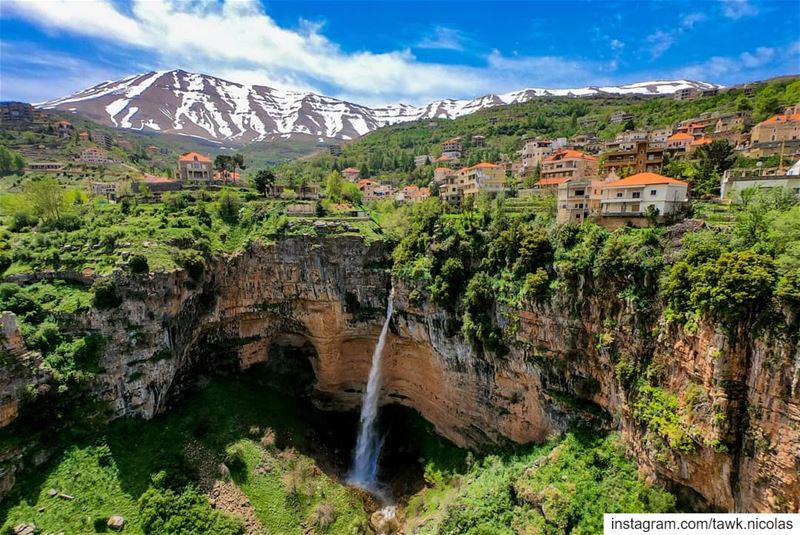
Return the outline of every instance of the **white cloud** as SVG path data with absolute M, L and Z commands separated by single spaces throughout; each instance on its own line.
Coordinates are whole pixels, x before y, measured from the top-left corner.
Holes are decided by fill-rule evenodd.
M 649 46 L 649 51 L 652 58 L 657 59 L 662 55 L 672 46 L 675 41 L 677 34 L 676 32 L 666 32 L 658 29 L 657 31 L 649 35 L 645 40 Z
M 516 89 L 528 84 L 579 83 L 568 75 L 586 79 L 592 76 L 587 63 L 548 58 L 524 58 L 534 65 L 550 65 L 547 69 L 503 71 L 501 55 L 493 54 L 486 58 L 487 66 L 449 65 L 419 62 L 409 49 L 378 53 L 366 51 L 347 53 L 321 33 L 321 25 L 303 21 L 298 29 L 292 30 L 280 27 L 256 0 L 227 0 L 223 2 L 188 3 L 177 0 L 132 0 L 124 14 L 108 0 L 39 2 L 4 1 L 4 14 L 22 17 L 51 31 L 59 31 L 106 40 L 114 44 L 141 49 L 150 55 L 153 64 L 165 68 L 182 68 L 249 82 L 296 89 L 312 89 L 373 104 L 406 100 L 416 103 L 447 96 L 472 96 L 489 92 Z M 435 32 L 428 44 L 454 49 L 462 36 L 443 26 Z
M 752 4 L 747 0 L 721 0 L 723 9 L 723 15 L 727 18 L 735 20 L 742 18 L 754 16 L 758 14 L 758 10 L 756 6 Z
M 799 42 L 795 42 L 789 46 L 780 48 L 760 47 L 751 52 L 744 52 L 736 56 L 716 56 L 696 65 L 691 65 L 674 72 L 676 77 L 700 80 L 719 80 L 734 75 L 738 76 L 740 80 L 744 76 L 751 80 L 763 79 L 771 74 L 766 69 L 772 65 L 791 64 L 797 65 L 800 60 L 800 47 L 797 46 Z
M 612 50 L 617 51 L 622 49 L 625 45 L 625 43 L 620 40 L 616 39 L 612 39 L 610 42 L 610 47 L 611 45 Z
M 433 30 L 432 35 L 426 36 L 419 41 L 416 48 L 431 49 L 438 49 L 460 51 L 464 50 L 465 46 L 466 37 L 462 31 L 455 29 L 442 26 L 436 26 Z

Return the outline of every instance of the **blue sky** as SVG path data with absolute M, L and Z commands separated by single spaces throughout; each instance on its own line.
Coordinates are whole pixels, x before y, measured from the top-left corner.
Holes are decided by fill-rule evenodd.
M 63 96 L 100 82 L 140 72 L 178 68 L 220 76 L 229 80 L 290 89 L 309 90 L 370 105 L 400 102 L 419 104 L 437 98 L 470 97 L 531 87 L 576 87 L 627 83 L 644 80 L 685 78 L 729 84 L 800 72 L 800 4 L 797 0 L 615 1 L 482 2 L 476 1 L 405 2 L 209 0 L 102 0 L 77 2 L 69 0 L 1 0 L 0 5 L 0 99 L 38 101 Z

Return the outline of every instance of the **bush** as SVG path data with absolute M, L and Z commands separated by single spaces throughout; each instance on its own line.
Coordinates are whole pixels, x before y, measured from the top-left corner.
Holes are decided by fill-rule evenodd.
M 8 255 L 4 254 L 0 254 L 0 275 L 1 275 L 10 267 L 13 262 L 11 258 Z
M 185 535 L 204 534 L 225 535 L 238 535 L 244 532 L 241 522 L 229 516 L 211 509 L 207 498 L 194 488 L 190 487 L 179 493 L 169 489 L 158 489 L 151 487 L 139 498 L 139 512 L 143 532 L 149 535 Z
M 176 263 L 180 266 L 185 269 L 191 278 L 196 280 L 200 278 L 205 270 L 206 264 L 205 260 L 201 254 L 194 250 L 186 250 L 179 252 L 176 258 Z
M 136 254 L 131 256 L 128 263 L 129 269 L 134 273 L 144 273 L 149 271 L 149 264 L 147 259 L 144 255 Z
M 229 223 L 237 223 L 239 216 L 239 211 L 241 207 L 241 201 L 237 194 L 227 191 L 225 191 L 220 194 L 218 201 L 219 202 L 218 213 L 223 220 Z
M 94 293 L 93 304 L 97 309 L 107 309 L 119 306 L 123 302 L 116 292 L 116 287 L 114 281 L 109 278 L 102 278 L 104 279 L 99 279 L 91 286 Z

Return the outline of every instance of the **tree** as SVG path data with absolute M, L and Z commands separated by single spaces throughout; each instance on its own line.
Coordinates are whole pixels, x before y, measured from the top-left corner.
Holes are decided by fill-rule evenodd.
M 24 158 L 17 152 L 9 149 L 7 147 L 0 145 L 0 175 L 5 175 L 15 173 L 20 173 L 26 165 Z
M 243 170 L 247 168 L 244 162 L 244 158 L 242 154 L 238 152 L 230 158 L 230 162 L 232 167 L 232 179 L 235 181 L 237 167 Z
M 734 148 L 728 140 L 723 139 L 721 140 L 715 140 L 708 144 L 700 146 L 697 150 L 696 155 L 699 161 L 700 174 L 700 181 L 694 186 L 697 192 L 703 194 L 711 194 L 719 192 L 719 179 L 723 172 L 733 167 L 736 157 Z
M 230 223 L 234 223 L 238 220 L 240 207 L 241 207 L 241 202 L 237 194 L 227 191 L 223 191 L 219 197 L 219 214 L 222 219 Z
M 217 155 L 214 160 L 214 169 L 221 174 L 220 175 L 224 180 L 227 172 L 230 168 L 232 164 L 231 161 L 233 157 L 226 155 Z
M 274 185 L 276 178 L 274 173 L 270 170 L 262 169 L 257 172 L 253 180 L 253 185 L 257 191 L 266 197 L 268 190 Z
M 52 222 L 57 221 L 61 218 L 66 207 L 65 196 L 57 180 L 51 177 L 46 177 L 36 180 L 31 180 L 25 183 L 23 187 L 23 193 L 32 207 L 35 214 L 44 220 Z
M 331 171 L 326 178 L 326 194 L 329 200 L 333 202 L 338 202 L 342 200 L 343 185 L 344 181 L 341 175 L 335 171 Z

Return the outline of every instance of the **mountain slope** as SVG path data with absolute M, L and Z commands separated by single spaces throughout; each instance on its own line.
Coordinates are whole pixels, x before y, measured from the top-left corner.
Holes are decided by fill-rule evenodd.
M 530 89 L 466 100 L 444 99 L 419 107 L 401 104 L 373 108 L 312 93 L 280 90 L 264 86 L 239 84 L 206 75 L 174 70 L 136 75 L 116 81 L 108 81 L 70 96 L 43 103 L 39 107 L 80 113 L 102 124 L 114 127 L 172 133 L 219 141 L 246 143 L 302 134 L 323 138 L 353 139 L 383 126 L 422 119 L 445 118 L 453 119 L 483 109 L 503 105 L 526 102 L 539 96 L 585 96 L 603 94 L 638 94 L 667 95 L 684 88 L 704 89 L 718 87 L 714 84 L 684 80 L 642 82 L 630 85 L 551 90 L 543 89 Z

